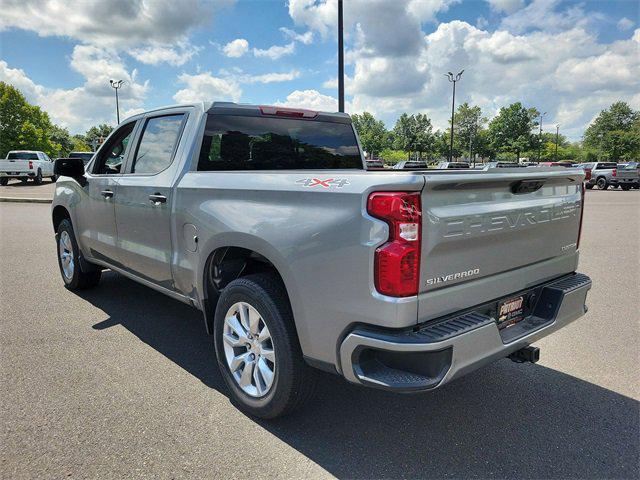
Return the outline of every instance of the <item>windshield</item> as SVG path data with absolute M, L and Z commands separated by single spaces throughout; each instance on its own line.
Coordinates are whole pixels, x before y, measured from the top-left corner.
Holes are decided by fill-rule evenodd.
M 209 115 L 207 121 L 197 169 L 201 171 L 222 170 L 267 170 L 290 169 L 363 169 L 362 161 L 353 129 L 350 124 L 292 119 L 227 115 Z
M 33 160 L 38 160 L 38 156 L 37 153 L 29 152 L 10 152 L 7 157 L 7 159 Z

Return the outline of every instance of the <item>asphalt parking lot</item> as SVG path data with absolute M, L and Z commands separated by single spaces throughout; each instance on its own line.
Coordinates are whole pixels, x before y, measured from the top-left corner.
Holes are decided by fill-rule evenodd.
M 59 277 L 48 205 L 0 202 L 0 477 L 5 479 L 78 477 L 239 478 L 443 478 L 637 478 L 640 474 L 640 327 L 638 306 L 640 249 L 640 194 L 636 191 L 587 191 L 580 270 L 592 277 L 594 284 L 588 299 L 588 316 L 536 344 L 542 351 L 541 363 L 520 365 L 505 359 L 429 394 L 403 396 L 356 387 L 323 373 L 315 400 L 296 415 L 272 422 L 257 421 L 242 414 L 230 403 L 215 365 L 211 339 L 206 336 L 200 312 L 108 271 L 97 289 L 77 294 L 65 290 Z

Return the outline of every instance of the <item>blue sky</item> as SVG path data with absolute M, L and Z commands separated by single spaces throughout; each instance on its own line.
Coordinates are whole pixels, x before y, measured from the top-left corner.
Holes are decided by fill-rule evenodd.
M 76 134 L 99 122 L 115 123 L 113 92 L 107 83 L 110 78 L 125 79 L 121 107 L 126 114 L 178 102 L 228 100 L 264 104 L 278 104 L 326 110 L 336 110 L 336 1 L 317 0 L 263 1 L 204 0 L 59 3 L 47 0 L 4 0 L 0 16 L 0 79 L 19 87 L 29 100 L 47 109 L 53 120 Z M 640 109 L 640 48 L 639 9 L 637 1 L 485 0 L 345 0 L 347 111 L 354 113 L 369 110 L 391 126 L 402 111 L 427 113 L 438 128 L 446 128 L 451 90 L 443 72 L 466 69 L 456 99 L 480 105 L 488 118 L 494 116 L 500 107 L 516 100 L 547 112 L 544 124 L 560 123 L 563 133 L 576 140 L 600 109 L 621 98 Z

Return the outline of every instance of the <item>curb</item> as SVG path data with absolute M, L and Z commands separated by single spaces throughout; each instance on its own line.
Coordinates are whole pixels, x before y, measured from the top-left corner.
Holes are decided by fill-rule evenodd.
M 8 197 L 0 197 L 0 202 L 21 203 L 37 203 L 48 204 L 52 203 L 52 199 L 40 198 L 30 198 Z

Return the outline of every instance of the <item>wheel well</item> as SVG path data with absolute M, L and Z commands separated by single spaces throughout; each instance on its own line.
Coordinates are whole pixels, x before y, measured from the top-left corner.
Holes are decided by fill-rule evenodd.
M 65 218 L 70 220 L 70 216 L 68 212 L 65 207 L 59 205 L 53 208 L 52 217 L 54 232 L 57 233 L 58 227 Z
M 241 277 L 257 273 L 273 273 L 284 284 L 281 275 L 271 261 L 262 255 L 251 250 L 239 247 L 220 247 L 210 254 L 207 260 L 204 271 L 204 285 L 206 296 L 203 307 L 208 334 L 213 334 L 213 321 L 216 305 L 221 292 L 232 281 Z

